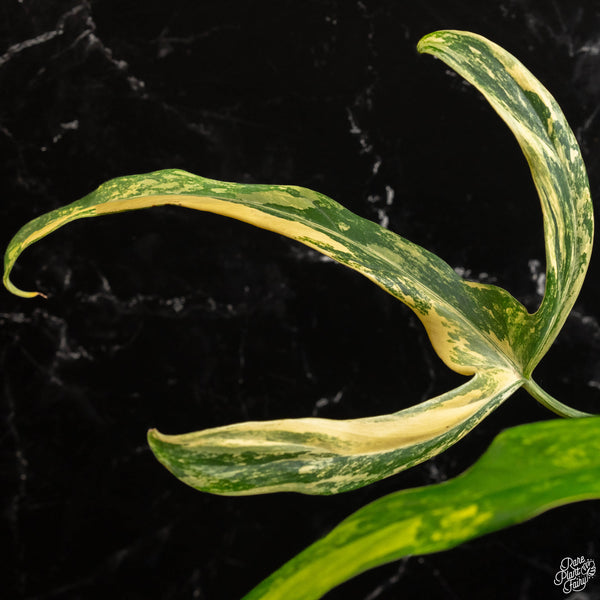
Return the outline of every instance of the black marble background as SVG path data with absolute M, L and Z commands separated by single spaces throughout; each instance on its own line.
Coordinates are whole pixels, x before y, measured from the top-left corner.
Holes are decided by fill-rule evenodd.
M 176 434 L 243 420 L 309 416 L 347 418 L 392 412 L 447 390 L 463 380 L 440 363 L 412 312 L 363 278 L 284 238 L 223 218 L 180 209 L 165 208 L 76 222 L 26 252 L 13 274 L 18 286 L 46 290 L 50 299 L 25 300 L 0 292 L 2 547 L 8 552 L 0 564 L 3 599 L 236 599 L 358 507 L 388 492 L 451 478 L 471 464 L 503 427 L 552 417 L 524 393 L 518 393 L 461 443 L 431 462 L 364 489 L 331 498 L 287 494 L 242 498 L 212 497 L 182 485 L 155 461 L 144 440 L 149 427 Z M 580 141 L 595 198 L 600 196 L 600 4 L 593 0 L 470 2 L 464 0 L 382 1 L 70 0 L 2 0 L 0 7 L 0 239 L 4 246 L 23 223 L 39 214 L 76 199 L 111 177 L 175 166 L 223 180 L 298 184 L 314 188 L 435 252 L 468 277 L 505 286 L 532 310 L 537 306 L 544 263 L 540 210 L 524 159 L 507 129 L 473 89 L 431 57 L 418 55 L 414 47 L 421 36 L 439 28 L 469 29 L 490 37 L 518 56 L 556 96 Z M 345 584 L 325 598 L 354 600 L 507 598 L 512 599 L 565 598 L 552 579 L 562 557 L 582 555 L 600 562 L 600 509 L 596 501 L 556 509 L 528 523 L 468 543 L 452 551 L 386 565 Z M 536 371 L 538 381 L 561 400 L 597 413 L 600 394 L 600 287 L 597 255 L 578 303 L 555 346 Z M 599 576 L 574 599 L 600 598 Z

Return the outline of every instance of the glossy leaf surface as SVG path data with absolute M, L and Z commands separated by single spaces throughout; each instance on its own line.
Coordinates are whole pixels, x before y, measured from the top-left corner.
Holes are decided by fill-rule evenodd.
M 462 437 L 521 385 L 547 405 L 564 414 L 581 415 L 548 398 L 529 377 L 560 329 L 579 291 L 588 264 L 592 233 L 592 214 L 586 175 L 577 144 L 558 106 L 545 89 L 515 58 L 482 37 L 463 32 L 438 32 L 423 39 L 418 49 L 437 55 L 479 88 L 516 135 L 531 167 L 544 212 L 547 261 L 547 290 L 540 310 L 533 316 L 503 288 L 465 281 L 442 259 L 388 230 L 354 214 L 323 194 L 294 186 L 239 184 L 210 180 L 176 169 L 113 179 L 82 199 L 35 219 L 19 231 L 6 250 L 4 283 L 13 293 L 33 297 L 36 292 L 23 292 L 10 283 L 10 272 L 20 253 L 28 246 L 72 220 L 168 204 L 225 215 L 286 236 L 310 247 L 357 271 L 409 306 L 423 323 L 438 355 L 451 369 L 473 378 L 462 386 L 418 406 L 389 415 L 347 421 L 305 419 L 242 423 L 179 436 L 168 436 L 151 429 L 148 442 L 161 462 L 186 483 L 205 491 L 231 495 L 283 491 L 329 494 L 356 488 L 428 459 Z
M 515 427 L 501 433 L 474 466 L 460 476 L 440 484 L 397 492 L 379 499 L 357 511 L 337 526 L 326 536 L 296 556 L 245 596 L 243 600 L 316 600 L 332 588 L 364 571 L 406 556 L 433 553 L 449 549 L 470 539 L 522 522 L 554 507 L 577 501 L 600 498 L 600 417 L 574 420 L 555 420 Z

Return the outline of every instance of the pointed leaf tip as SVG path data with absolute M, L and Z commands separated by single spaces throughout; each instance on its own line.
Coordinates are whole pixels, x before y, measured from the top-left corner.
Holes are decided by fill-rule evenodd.
M 13 284 L 8 276 L 3 279 L 4 286 L 7 290 L 13 294 L 20 297 L 27 298 L 33 298 L 39 296 L 45 299 L 49 298 L 47 295 L 41 292 L 37 291 L 28 291 L 22 290 Z
M 464 385 L 421 404 L 390 415 L 347 420 L 309 418 L 239 423 L 180 435 L 165 435 L 154 429 L 148 432 L 148 442 L 157 459 L 177 478 L 197 490 L 222 495 L 248 495 L 278 492 L 295 492 L 314 495 L 329 495 L 356 489 L 415 465 L 441 452 L 464 436 L 522 384 L 511 372 L 498 371 L 475 376 Z

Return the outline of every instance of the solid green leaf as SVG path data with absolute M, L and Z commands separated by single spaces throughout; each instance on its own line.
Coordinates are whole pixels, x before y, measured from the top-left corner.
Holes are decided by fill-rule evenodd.
M 173 437 L 151 430 L 148 441 L 161 462 L 181 479 L 201 490 L 224 494 L 243 494 L 289 490 L 326 494 L 352 489 L 387 476 L 429 458 L 462 437 L 521 385 L 554 411 L 574 417 L 583 414 L 561 405 L 538 387 L 529 375 L 560 329 L 581 286 L 591 248 L 592 217 L 587 180 L 577 144 L 557 104 L 527 70 L 504 50 L 479 36 L 463 32 L 438 32 L 423 39 L 418 49 L 438 55 L 481 90 L 515 134 L 529 162 L 541 198 L 545 226 L 547 261 L 547 290 L 540 310 L 532 316 L 505 289 L 464 280 L 442 259 L 390 231 L 356 215 L 321 193 L 293 186 L 241 184 L 210 180 L 175 169 L 113 179 L 82 199 L 31 221 L 17 233 L 6 250 L 4 284 L 13 292 L 26 297 L 37 293 L 21 291 L 10 282 L 10 272 L 21 251 L 57 228 L 76 219 L 168 204 L 221 214 L 290 237 L 359 272 L 410 307 L 421 320 L 438 355 L 451 369 L 473 378 L 460 387 L 416 407 L 390 415 L 345 421 L 306 419 L 241 423 Z
M 530 519 L 548 510 L 568 503 L 600 498 L 600 417 L 573 420 L 555 420 L 514 427 L 501 433 L 475 465 L 458 477 L 439 484 L 397 492 L 381 498 L 362 508 L 343 521 L 326 536 L 310 546 L 280 568 L 245 596 L 243 600 L 316 600 L 334 587 L 367 570 L 403 557 L 438 552 L 452 548 L 466 541 Z

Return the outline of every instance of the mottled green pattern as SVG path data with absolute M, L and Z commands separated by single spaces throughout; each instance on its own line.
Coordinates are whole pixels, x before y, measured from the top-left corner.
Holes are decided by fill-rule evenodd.
M 19 254 L 29 245 L 54 230 L 76 219 L 158 205 L 173 204 L 224 214 L 291 237 L 362 273 L 413 309 L 429 329 L 436 350 L 450 367 L 465 374 L 472 374 L 486 366 L 498 366 L 499 361 L 508 369 L 520 370 L 511 353 L 509 320 L 521 320 L 526 314 L 525 309 L 505 291 L 491 286 L 485 286 L 487 306 L 480 304 L 481 291 L 470 286 L 442 259 L 379 225 L 355 215 L 333 200 L 309 189 L 290 186 L 240 184 L 211 180 L 179 170 L 165 170 L 142 175 L 123 177 L 109 181 L 81 200 L 37 218 L 23 227 L 11 242 L 5 256 L 5 283 L 10 286 L 10 271 Z M 13 292 L 31 296 L 35 292 L 23 292 L 13 287 Z
M 409 306 L 421 320 L 438 355 L 453 371 L 474 377 L 464 385 L 422 405 L 390 415 L 347 421 L 304 419 L 238 424 L 180 436 L 166 436 L 152 429 L 148 439 L 158 458 L 179 478 L 198 489 L 221 494 L 246 494 L 290 490 L 313 494 L 330 494 L 359 487 L 425 460 L 457 441 L 521 384 L 545 405 L 563 415 L 582 416 L 546 395 L 529 376 L 558 333 L 580 289 L 590 255 L 592 235 L 592 211 L 585 171 L 576 141 L 554 99 L 521 64 L 499 47 L 475 34 L 448 31 L 431 34 L 420 42 L 419 51 L 434 53 L 478 88 L 513 131 L 530 165 L 543 208 L 547 259 L 547 290 L 540 310 L 532 316 L 505 289 L 465 281 L 439 257 L 378 225 L 356 215 L 321 193 L 293 186 L 241 184 L 211 180 L 176 169 L 110 180 L 81 200 L 40 217 L 21 228 L 6 251 L 4 283 L 14 293 L 32 297 L 36 292 L 22 292 L 9 281 L 10 271 L 22 250 L 57 228 L 75 219 L 168 204 L 224 215 L 288 236 L 359 272 Z
M 432 553 L 449 549 L 467 540 L 522 522 L 554 507 L 577 501 L 600 498 L 600 418 L 557 420 L 525 425 L 509 429 L 498 436 L 487 451 L 471 469 L 456 478 L 437 485 L 406 490 L 386 496 L 360 509 L 333 529 L 329 534 L 296 556 L 245 596 L 243 600 L 316 600 L 332 588 L 369 569 L 410 555 Z
M 196 489 L 224 495 L 242 495 L 286 491 L 330 495 L 361 487 L 427 460 L 457 442 L 511 394 L 521 384 L 505 374 L 486 372 L 475 376 L 463 386 L 414 407 L 389 415 L 372 418 L 338 421 L 317 418 L 244 423 L 173 436 L 166 436 L 154 430 L 149 431 L 148 440 L 155 455 L 175 476 Z
M 515 346 L 524 365 L 524 376 L 529 377 L 558 334 L 578 295 L 586 273 L 591 254 L 593 235 L 593 213 L 587 176 L 577 141 L 556 101 L 534 76 L 514 57 L 499 46 L 478 35 L 461 31 L 441 31 L 427 35 L 419 42 L 418 49 L 436 56 L 480 90 L 514 134 L 529 164 L 543 211 L 546 252 L 546 291 L 542 304 L 536 314 L 529 317 L 517 333 Z

